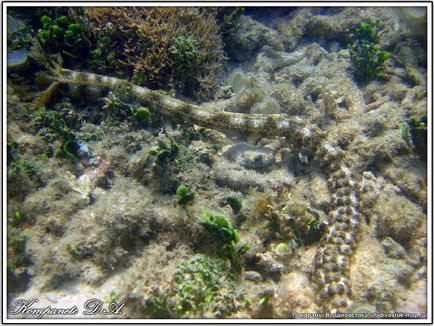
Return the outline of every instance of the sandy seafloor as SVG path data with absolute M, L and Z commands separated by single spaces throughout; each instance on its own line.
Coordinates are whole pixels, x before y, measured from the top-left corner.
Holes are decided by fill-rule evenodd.
M 29 95 L 20 86 L 27 76 L 21 72 L 8 75 L 7 141 L 14 143 L 14 153 L 22 162 L 31 162 L 36 171 L 32 175 L 7 163 L 8 266 L 13 262 L 18 266 L 8 274 L 9 309 L 17 309 L 16 298 L 39 299 L 32 307 L 69 308 L 76 305 L 80 312 L 62 318 L 150 318 L 150 317 L 191 317 L 195 318 L 301 318 L 303 314 L 323 312 L 314 271 L 314 258 L 323 242 L 319 239 L 303 240 L 303 227 L 314 217 L 325 226 L 333 195 L 327 185 L 327 176 L 313 155 L 279 137 L 245 136 L 220 130 L 205 129 L 150 112 L 155 122 L 140 127 L 129 119 L 93 123 L 92 117 L 102 111 L 103 101 L 91 101 L 86 108 L 71 96 L 57 96 L 46 108 L 77 115 L 76 136 L 87 147 L 78 160 L 42 154 L 51 152 L 54 145 L 30 128 L 35 112 L 28 109 Z M 357 182 L 356 194 L 362 219 L 356 245 L 351 256 L 348 277 L 352 304 L 345 312 L 369 312 L 379 319 L 394 312 L 427 313 L 427 158 L 420 157 L 411 144 L 402 139 L 402 129 L 412 115 L 418 117 L 427 113 L 427 42 L 416 19 L 405 21 L 392 8 L 297 8 L 291 11 L 281 9 L 251 10 L 240 18 L 240 27 L 232 37 L 225 70 L 218 76 L 218 88 L 208 106 L 233 103 L 232 110 L 240 112 L 278 113 L 302 118 L 307 126 L 317 126 L 325 132 L 326 139 L 344 149 L 345 157 Z M 342 41 L 346 28 L 379 18 L 385 26 L 380 45 L 393 54 L 386 63 L 386 76 L 364 83 L 355 82 L 348 50 Z M 186 304 L 180 313 L 179 284 L 173 279 L 181 261 L 210 260 L 224 263 L 210 281 L 219 283 L 207 298 L 199 299 L 196 309 Z M 229 259 L 222 259 L 215 242 L 198 221 L 202 211 L 226 216 L 239 232 L 239 244 L 248 243 L 251 248 L 240 258 L 241 271 L 231 272 Z M 99 298 L 107 308 L 110 301 L 125 301 L 121 315 L 82 315 L 86 299 Z M 251 83 L 247 87 L 259 89 L 271 104 L 266 105 L 244 98 L 230 77 L 236 68 Z M 157 139 L 170 146 L 170 138 L 179 144 L 179 150 L 165 162 L 150 162 L 150 150 L 158 148 Z M 186 207 L 177 205 L 176 190 L 181 184 L 198 193 Z M 166 315 L 150 304 L 149 298 L 166 298 Z M 200 282 L 184 273 L 184 281 L 191 281 L 196 298 L 201 298 Z M 242 207 L 238 214 L 226 203 L 230 195 L 240 200 Z M 25 239 L 23 245 L 11 245 L 11 239 Z M 9 315 L 9 318 L 31 318 L 31 316 Z M 201 300 L 215 300 L 206 306 Z

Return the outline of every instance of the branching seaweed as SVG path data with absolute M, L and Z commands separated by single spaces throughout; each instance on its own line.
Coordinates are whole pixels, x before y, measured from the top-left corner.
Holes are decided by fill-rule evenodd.
M 379 19 L 374 22 L 364 23 L 362 22 L 359 27 L 351 31 L 348 31 L 348 47 L 353 65 L 354 65 L 354 74 L 357 80 L 364 82 L 377 77 L 382 78 L 384 77 L 384 62 L 390 57 L 390 53 L 386 51 L 380 50 L 379 45 L 381 34 L 379 29 L 380 21 Z

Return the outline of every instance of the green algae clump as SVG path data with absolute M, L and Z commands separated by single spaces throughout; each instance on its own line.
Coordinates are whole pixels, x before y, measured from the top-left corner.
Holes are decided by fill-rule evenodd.
M 226 199 L 226 200 L 229 205 L 231 208 L 234 214 L 237 215 L 241 209 L 242 207 L 241 201 L 237 198 L 233 196 L 231 196 Z
M 179 187 L 178 187 L 176 191 L 177 197 L 177 204 L 183 206 L 187 205 L 189 203 L 194 200 L 194 199 L 197 194 L 195 191 L 190 191 L 189 188 L 183 185 Z
M 196 40 L 181 36 L 173 39 L 172 44 L 170 48 L 170 52 L 174 59 L 176 63 L 176 69 L 186 71 L 192 68 L 197 58 L 198 54 L 198 49 Z
M 80 53 L 87 47 L 85 36 L 85 27 L 77 23 L 71 22 L 67 16 L 60 16 L 53 20 L 53 19 L 46 15 L 43 15 L 40 20 L 42 24 L 42 28 L 39 29 L 37 34 L 39 42 L 41 43 L 42 47 L 50 53 L 60 52 L 64 58 L 78 59 L 80 57 Z
M 228 258 L 232 265 L 233 270 L 239 272 L 241 269 L 241 257 L 250 249 L 250 245 L 246 243 L 237 246 L 239 239 L 238 231 L 234 228 L 227 217 L 220 215 L 214 215 L 208 212 L 202 212 L 202 216 L 199 220 L 200 223 L 213 238 L 218 253 L 223 257 Z
M 141 121 L 145 121 L 149 119 L 151 115 L 151 114 L 148 108 L 147 108 L 142 107 L 136 110 L 133 115 L 136 120 Z
M 375 22 L 361 23 L 358 28 L 348 32 L 348 47 L 354 68 L 354 74 L 357 80 L 364 82 L 371 80 L 378 77 L 383 79 L 384 75 L 384 62 L 391 57 L 389 52 L 380 50 L 379 45 L 381 33 L 379 29 L 380 20 L 378 18 Z
M 402 128 L 402 136 L 406 143 L 410 145 L 411 142 L 415 152 L 418 154 L 421 159 L 426 159 L 427 155 L 427 116 L 425 115 L 419 118 L 415 117 L 411 117 L 409 121 L 408 120 L 408 125 Z
M 239 236 L 237 231 L 226 217 L 221 215 L 213 215 L 207 212 L 203 212 L 200 221 L 201 224 L 208 232 L 214 236 L 219 243 L 222 253 L 228 257 L 232 257 L 235 253 L 236 245 L 239 240 Z
M 217 318 L 224 317 L 237 310 L 242 305 L 236 301 L 237 296 L 236 285 L 236 276 L 231 273 L 229 269 L 221 259 L 212 259 L 204 255 L 197 255 L 188 260 L 181 260 L 173 276 L 173 282 L 174 286 L 168 294 L 156 296 L 152 294 L 146 301 L 146 306 L 151 317 L 156 318 Z

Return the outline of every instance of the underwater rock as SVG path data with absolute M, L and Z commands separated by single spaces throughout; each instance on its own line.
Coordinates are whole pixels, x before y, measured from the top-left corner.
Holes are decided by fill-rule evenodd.
M 213 152 L 212 148 L 204 142 L 202 141 L 192 141 L 188 148 L 188 151 L 190 151 L 194 158 L 198 161 L 203 163 L 207 165 L 211 165 L 214 161 Z
M 31 134 L 18 129 L 19 133 L 16 137 L 16 140 L 15 140 L 18 145 L 18 149 L 21 154 L 32 155 L 34 156 L 46 153 L 49 150 L 47 145 L 45 143 L 41 142 L 39 138 Z
M 61 240 L 62 245 L 74 245 L 81 253 L 94 256 L 94 262 L 104 271 L 111 270 L 118 263 L 125 260 L 127 256 L 137 246 L 141 246 L 146 239 L 152 238 L 154 232 L 162 232 L 165 228 L 169 210 L 160 208 L 155 210 L 150 204 L 154 198 L 147 189 L 127 178 L 117 178 L 112 188 L 97 199 L 94 204 L 79 212 L 67 225 L 65 235 Z M 116 235 L 116 242 L 113 241 L 113 235 Z
M 400 258 L 404 257 L 406 253 L 404 248 L 390 237 L 386 237 L 381 243 L 383 246 L 387 255 L 392 258 Z
M 266 275 L 273 276 L 277 275 L 283 272 L 284 266 L 276 261 L 272 256 L 273 255 L 269 252 L 265 252 L 267 253 L 258 253 L 257 256 L 259 258 L 259 262 L 257 264 L 258 267 L 262 273 Z
M 413 284 L 411 288 L 406 292 L 405 301 L 399 302 L 396 308 L 396 311 L 403 311 L 413 313 L 422 313 L 426 314 L 427 310 L 426 302 L 427 292 L 427 283 L 425 280 L 421 280 L 414 284 Z
M 404 288 L 397 280 L 397 275 L 387 270 L 387 265 L 392 259 L 387 258 L 381 245 L 376 239 L 370 236 L 367 236 L 361 240 L 357 249 L 352 257 L 349 276 L 351 280 L 351 289 L 354 302 L 366 302 L 366 297 L 371 304 L 375 305 L 377 311 L 386 312 L 390 312 L 393 308 L 394 301 L 398 292 Z
M 273 98 L 269 96 L 265 96 L 261 102 L 254 105 L 250 111 L 250 113 L 255 114 L 279 114 L 281 111 L 279 103 Z
M 48 295 L 46 296 L 48 300 L 52 303 L 58 303 L 58 297 L 54 295 L 50 294 L 46 294 Z
M 9 15 L 7 15 L 7 36 L 8 38 L 12 36 L 12 34 L 18 32 L 21 27 L 22 29 L 23 24 L 24 23 L 20 20 L 13 17 Z
M 315 293 L 312 282 L 306 274 L 298 270 L 282 275 L 278 288 L 277 296 L 273 301 L 273 305 L 275 313 L 275 318 L 288 318 L 288 316 L 295 316 L 294 312 L 301 313 L 312 313 L 318 309 L 314 301 Z
M 376 17 L 382 15 L 383 21 L 387 18 L 383 16 L 385 12 L 380 8 L 365 8 L 362 10 L 356 7 L 349 7 L 336 11 L 336 8 L 318 10 L 317 8 L 302 8 L 296 11 L 290 20 L 283 19 L 276 21 L 275 25 L 278 32 L 284 40 L 285 48 L 292 50 L 294 49 L 307 38 L 312 38 L 316 40 L 327 41 L 339 40 L 341 42 L 345 40 L 347 30 L 357 25 L 362 21 L 369 21 L 373 15 Z
M 277 51 L 272 48 L 269 49 L 264 47 L 264 52 L 259 54 L 257 59 L 258 63 L 260 61 L 264 63 L 268 66 L 273 70 L 275 70 L 292 65 L 302 60 L 305 56 L 305 48 L 301 50 L 295 51 L 289 53 L 281 51 Z M 263 58 L 259 58 L 260 55 Z
M 7 66 L 8 72 L 18 72 L 23 70 L 27 67 L 28 63 L 28 51 L 23 48 L 15 50 L 11 51 L 8 50 L 7 57 Z
M 228 48 L 227 49 L 229 55 L 233 60 L 243 62 L 253 58 L 256 52 L 263 46 L 268 44 L 279 50 L 283 50 L 283 45 L 277 32 L 267 27 L 248 16 L 240 16 L 240 27 L 236 33 L 230 37 L 230 42 L 227 43 Z
M 295 182 L 294 176 L 289 173 L 287 169 L 277 169 L 265 174 L 259 173 L 253 170 L 248 170 L 244 169 L 237 164 L 226 162 L 214 166 L 214 176 L 217 183 L 222 186 L 226 186 L 234 190 L 246 193 L 248 192 L 250 188 L 255 188 L 261 191 L 274 188 L 277 186 L 290 188 Z
M 247 144 L 248 143 L 239 143 L 231 147 L 222 154 L 227 158 L 232 161 L 237 163 L 245 168 L 257 170 L 262 170 L 270 166 L 274 163 L 274 156 L 275 152 L 273 150 L 263 147 L 259 147 Z
M 392 9 L 393 10 L 408 31 L 413 34 L 419 36 L 426 38 L 427 34 L 426 35 L 427 27 L 427 7 L 397 7 Z
M 402 260 L 398 259 L 387 259 L 384 263 L 384 270 L 388 273 L 394 276 L 401 283 L 406 285 L 410 282 L 412 273 L 416 270 L 411 266 Z
M 244 276 L 245 279 L 251 281 L 255 282 L 259 282 L 263 281 L 263 278 L 261 274 L 255 271 L 245 271 Z
M 46 163 L 46 169 L 43 173 L 45 179 L 49 180 L 46 186 L 37 190 L 32 192 L 25 200 L 22 205 L 22 213 L 30 219 L 36 219 L 40 216 L 42 216 L 44 221 L 47 220 L 47 216 L 52 216 L 59 213 L 63 216 L 71 215 L 78 210 L 88 205 L 88 200 L 83 198 L 76 192 L 70 192 L 71 187 L 68 181 L 64 176 L 67 172 L 66 168 L 60 168 L 57 166 L 57 170 L 50 170 L 54 167 Z
M 401 243 L 404 243 L 409 241 L 415 236 L 416 230 L 424 217 L 419 206 L 418 206 L 405 197 L 399 194 L 399 188 L 390 185 L 386 185 L 379 195 L 375 211 L 378 216 L 377 223 L 378 236 L 389 236 Z
M 28 57 L 29 51 L 25 48 L 21 48 L 11 49 L 10 50 L 8 46 L 7 57 L 7 66 L 8 72 L 18 72 L 24 70 L 28 65 Z M 21 20 L 13 18 L 14 17 L 7 15 L 7 35 L 8 39 L 13 38 L 14 34 L 21 32 L 25 33 L 26 26 Z
M 361 211 L 365 211 L 370 209 L 374 207 L 377 201 L 381 186 L 375 175 L 370 171 L 363 172 L 361 181 L 359 185 L 359 189 L 360 207 Z

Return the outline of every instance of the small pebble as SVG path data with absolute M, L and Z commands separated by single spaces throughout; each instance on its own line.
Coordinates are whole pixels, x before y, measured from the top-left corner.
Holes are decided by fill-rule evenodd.
M 392 258 L 401 258 L 405 256 L 406 252 L 404 248 L 398 243 L 390 237 L 386 237 L 381 243 L 387 255 Z
M 53 303 L 57 303 L 58 302 L 58 298 L 54 295 L 48 294 L 46 297 L 49 301 Z
M 259 282 L 263 281 L 263 278 L 261 274 L 255 271 L 246 271 L 244 274 L 244 278 L 247 280 L 255 282 Z

